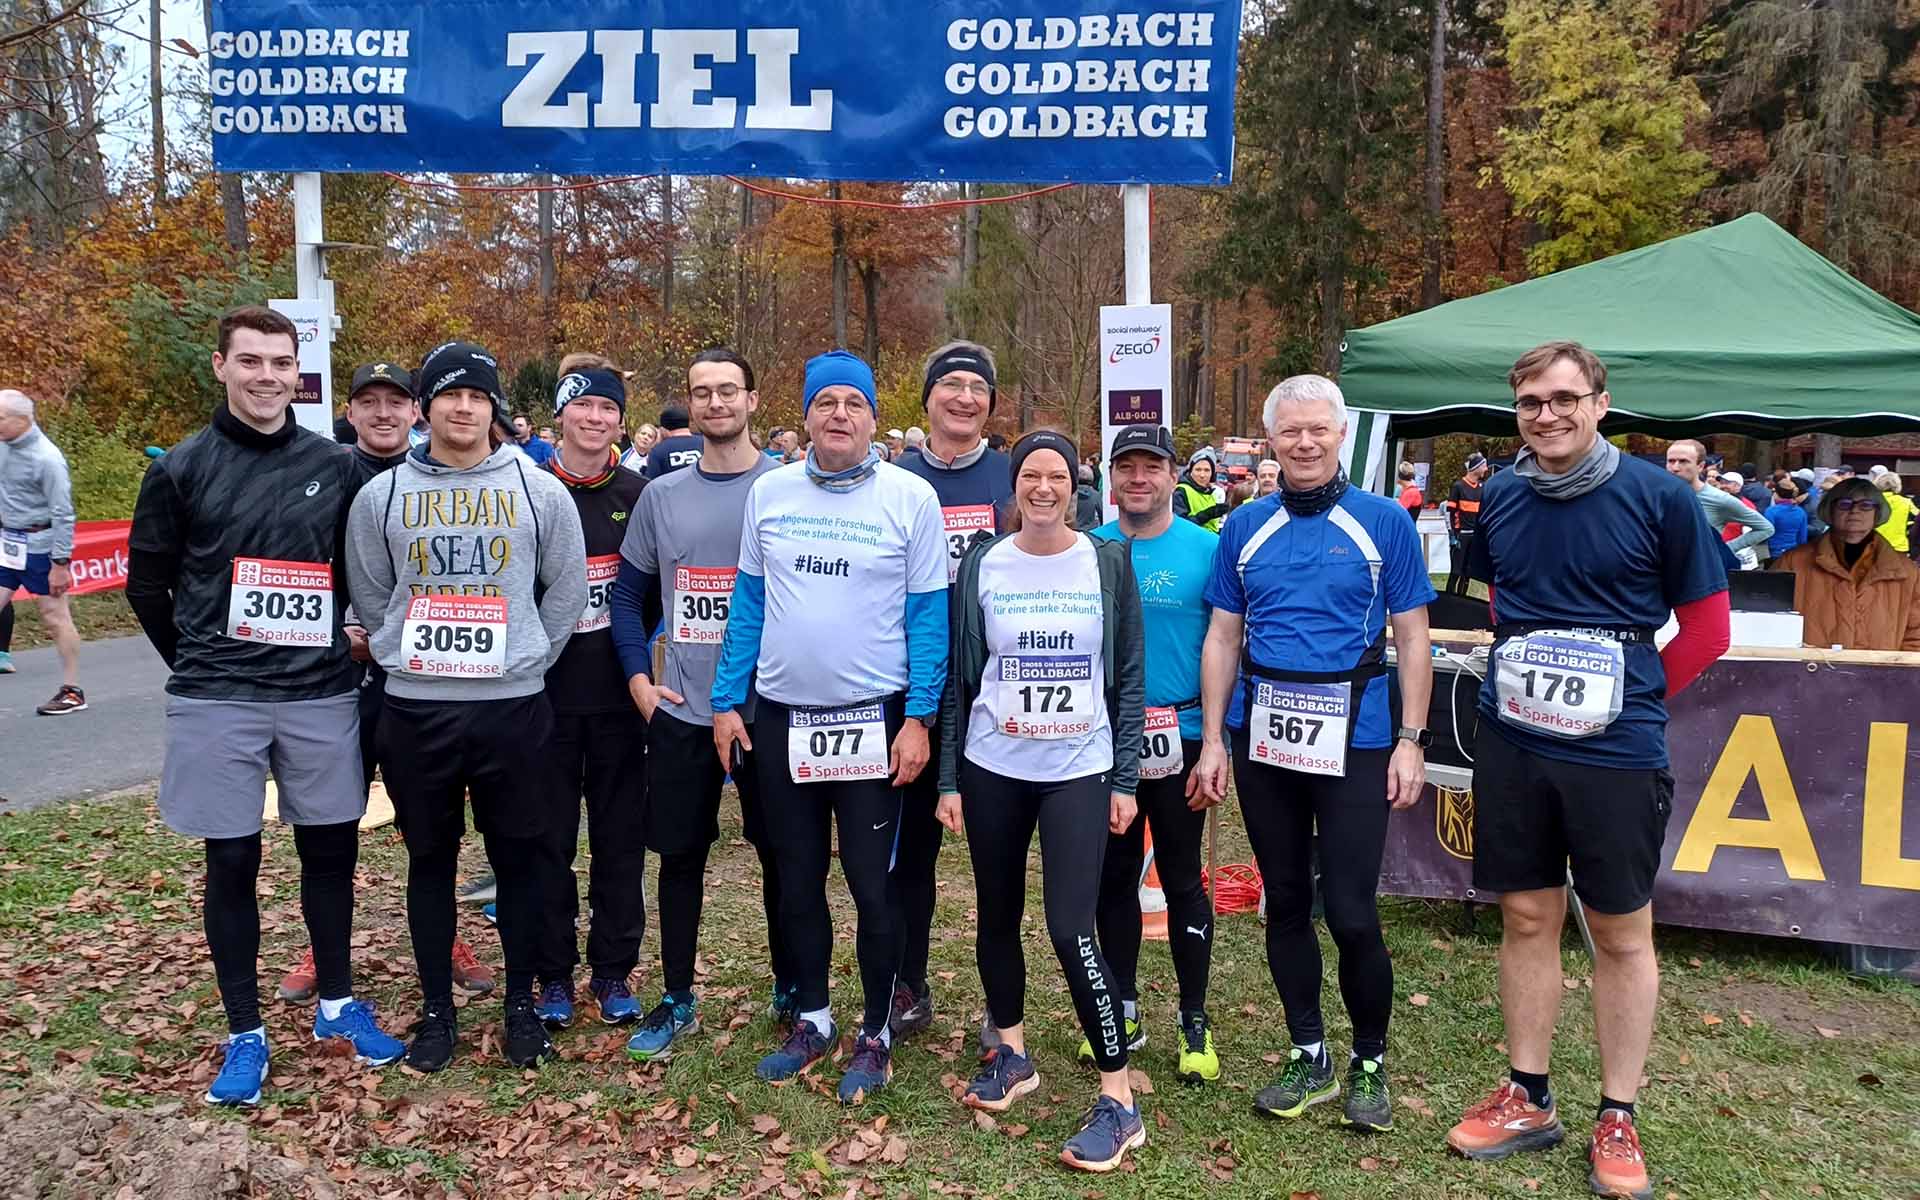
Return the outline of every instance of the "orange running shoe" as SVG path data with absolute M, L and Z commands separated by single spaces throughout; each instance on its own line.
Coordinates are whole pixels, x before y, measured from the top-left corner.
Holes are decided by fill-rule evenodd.
M 283 977 L 277 989 L 277 995 L 280 1000 L 295 1003 L 306 1003 L 314 1000 L 317 993 L 317 976 L 312 947 L 305 948 L 301 961 Z
M 1551 1149 L 1564 1139 L 1565 1131 L 1553 1106 L 1543 1109 L 1533 1104 L 1523 1086 L 1510 1080 L 1504 1082 L 1485 1099 L 1467 1111 L 1462 1120 L 1449 1131 L 1446 1142 L 1457 1153 L 1476 1161 L 1498 1160 L 1519 1152 Z
M 463 940 L 456 938 L 452 951 L 452 965 L 454 982 L 466 991 L 476 995 L 486 995 L 495 988 L 495 977 L 490 968 L 479 962 L 471 949 Z
M 1594 1129 L 1589 1149 L 1591 1189 L 1595 1195 L 1623 1200 L 1651 1200 L 1653 1190 L 1646 1170 L 1644 1157 L 1632 1116 L 1617 1109 L 1607 1109 Z

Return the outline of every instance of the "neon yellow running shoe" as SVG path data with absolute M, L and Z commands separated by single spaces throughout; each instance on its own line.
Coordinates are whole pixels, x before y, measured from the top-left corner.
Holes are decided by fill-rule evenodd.
M 1212 1037 L 1209 1018 L 1203 1009 L 1181 1014 L 1181 1044 L 1178 1062 L 1178 1075 L 1186 1082 L 1196 1084 L 1215 1081 L 1219 1078 L 1221 1068 Z
M 1127 1048 L 1129 1052 L 1137 1051 L 1147 1043 L 1147 1035 L 1141 1022 L 1136 1018 L 1126 1018 L 1124 1022 L 1127 1039 Z M 1078 1057 L 1081 1063 L 1089 1065 L 1095 1063 L 1095 1055 L 1089 1039 L 1083 1037 L 1078 1050 Z

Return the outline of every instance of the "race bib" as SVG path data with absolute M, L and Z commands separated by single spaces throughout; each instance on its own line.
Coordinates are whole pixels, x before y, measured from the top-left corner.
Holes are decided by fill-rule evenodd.
M 1009 736 L 1047 740 L 1086 736 L 1094 728 L 1096 698 L 1091 655 L 1000 655 L 994 714 L 999 729 Z
M 679 643 L 720 645 L 724 640 L 736 570 L 732 567 L 683 567 L 676 567 L 669 624 L 672 640 Z
M 1622 711 L 1625 651 L 1617 640 L 1568 630 L 1536 631 L 1501 643 L 1494 656 L 1494 681 L 1497 713 L 1507 723 L 1563 738 L 1578 739 L 1602 733 Z
M 996 527 L 994 507 L 990 504 L 945 507 L 941 509 L 948 546 L 948 581 L 950 585 L 955 581 L 959 565 L 975 534 L 982 531 L 992 534 Z
M 1159 779 L 1177 775 L 1184 768 L 1184 749 L 1180 735 L 1178 714 L 1171 707 L 1148 707 L 1145 711 L 1144 734 L 1139 766 L 1139 778 L 1144 779 Z
M 883 707 L 879 702 L 839 709 L 790 709 L 788 759 L 791 780 L 797 784 L 806 782 L 883 779 L 888 775 L 888 750 Z
M 590 633 L 610 627 L 610 601 L 615 579 L 619 573 L 620 555 L 589 556 L 586 561 L 587 596 L 582 613 L 574 629 L 574 633 Z
M 1352 700 L 1351 682 L 1323 683 L 1286 682 L 1255 678 L 1247 680 L 1253 691 L 1247 731 L 1250 762 L 1269 764 L 1304 773 L 1342 777 L 1345 773 Z
M 0 532 L 0 567 L 15 570 L 24 570 L 27 564 L 28 549 L 27 536 L 23 533 Z
M 505 674 L 508 601 L 505 597 L 425 595 L 411 598 L 402 628 L 401 669 L 409 674 L 463 678 L 495 678 Z
M 226 636 L 234 639 L 276 645 L 323 646 L 332 644 L 333 591 L 330 565 L 237 557 L 233 562 Z

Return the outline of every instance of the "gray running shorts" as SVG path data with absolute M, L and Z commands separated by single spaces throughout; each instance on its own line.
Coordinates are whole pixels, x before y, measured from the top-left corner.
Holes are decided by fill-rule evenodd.
M 321 699 L 276 702 L 207 700 L 169 695 L 166 702 L 166 746 L 159 798 L 160 813 L 170 828 L 183 835 L 200 838 L 246 837 L 262 831 L 267 771 L 277 781 L 279 819 L 288 824 L 323 825 L 359 820 L 365 809 L 367 796 L 358 742 L 358 695 L 349 692 Z

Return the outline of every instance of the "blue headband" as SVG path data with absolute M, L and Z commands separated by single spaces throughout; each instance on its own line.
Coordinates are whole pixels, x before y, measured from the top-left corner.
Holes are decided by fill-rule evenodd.
M 824 388 L 837 385 L 849 386 L 858 390 L 868 402 L 877 417 L 877 406 L 875 380 L 871 367 L 858 356 L 844 350 L 832 350 L 809 359 L 805 365 L 804 397 L 803 412 L 810 406 L 813 399 Z

